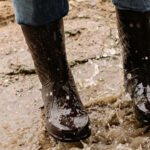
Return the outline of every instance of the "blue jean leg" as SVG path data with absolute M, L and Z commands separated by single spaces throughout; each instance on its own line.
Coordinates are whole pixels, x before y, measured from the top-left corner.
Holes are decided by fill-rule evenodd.
M 68 0 L 12 0 L 15 12 L 15 16 L 17 23 L 21 25 L 34 26 L 38 26 L 50 23 L 55 21 L 63 17 L 68 13 L 69 9 Z
M 150 0 L 112 0 L 112 1 L 116 7 L 117 8 L 122 10 L 126 10 L 139 11 L 143 12 L 148 11 L 150 10 Z

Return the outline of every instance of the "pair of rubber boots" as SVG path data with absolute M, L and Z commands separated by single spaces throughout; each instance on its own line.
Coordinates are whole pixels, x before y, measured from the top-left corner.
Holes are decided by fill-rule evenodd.
M 58 140 L 67 142 L 78 141 L 86 138 L 90 136 L 89 122 L 89 118 L 87 113 L 81 101 L 77 90 L 75 84 L 73 77 L 67 62 L 65 48 L 64 31 L 63 22 L 63 18 L 50 24 L 36 27 L 32 27 L 22 26 L 22 30 L 34 61 L 35 67 L 42 85 L 42 95 L 44 102 L 46 121 L 46 127 L 48 131 L 52 136 Z M 125 85 L 127 92 L 129 92 L 133 100 L 137 117 L 141 122 L 146 123 L 150 123 L 150 85 L 149 87 L 150 76 L 149 71 L 150 65 L 150 16 L 148 12 L 145 13 L 129 11 L 117 10 L 116 9 L 118 21 L 118 27 L 120 38 L 123 44 L 124 54 Z

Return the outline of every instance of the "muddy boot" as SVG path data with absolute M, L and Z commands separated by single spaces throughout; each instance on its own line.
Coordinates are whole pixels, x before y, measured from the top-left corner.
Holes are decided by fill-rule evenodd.
M 46 119 L 46 127 L 49 133 L 55 138 L 61 141 L 68 142 L 78 141 L 86 138 L 90 136 L 89 124 L 89 120 L 88 115 L 80 99 L 79 95 L 77 91 L 73 77 L 67 62 L 65 50 L 64 33 L 63 28 L 63 21 L 62 19 L 48 25 L 41 26 L 35 27 L 31 27 L 21 26 L 27 43 L 34 61 L 35 67 L 42 85 L 42 95 L 44 102 L 45 111 Z
M 144 124 L 150 124 L 150 12 L 138 12 L 121 10 L 117 10 L 118 26 L 119 33 L 120 37 L 123 47 L 123 57 L 124 69 L 125 87 L 126 91 L 130 94 L 133 101 L 136 116 L 138 120 Z

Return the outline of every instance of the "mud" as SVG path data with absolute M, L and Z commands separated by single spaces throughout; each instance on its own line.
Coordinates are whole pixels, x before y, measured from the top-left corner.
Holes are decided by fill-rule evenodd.
M 123 83 L 123 73 L 121 57 L 121 49 L 118 38 L 116 26 L 115 9 L 109 1 L 99 0 L 75 0 L 77 1 L 70 0 L 70 13 L 65 19 L 65 30 L 67 53 L 69 64 L 71 65 L 76 84 L 78 88 L 82 101 L 86 107 L 91 120 L 92 135 L 89 139 L 75 143 L 65 143 L 59 142 L 50 137 L 45 130 L 43 104 L 40 93 L 41 85 L 35 72 L 32 60 L 26 45 L 19 26 L 15 23 L 10 23 L 15 19 L 1 19 L 6 22 L 0 28 L 0 117 L 0 150 L 150 150 L 150 134 L 148 126 L 142 126 L 135 118 L 132 107 L 132 102 L 128 94 L 124 92 Z M 0 6 L 6 5 L 11 1 L 0 1 Z M 12 7 L 6 11 L 6 13 L 11 14 Z M 5 7 L 0 7 L 1 11 Z M 5 18 L 4 14 L 1 18 Z
M 3 26 L 9 23 L 9 22 L 13 22 L 14 20 L 14 12 L 12 6 L 11 0 L 0 0 L 0 26 Z

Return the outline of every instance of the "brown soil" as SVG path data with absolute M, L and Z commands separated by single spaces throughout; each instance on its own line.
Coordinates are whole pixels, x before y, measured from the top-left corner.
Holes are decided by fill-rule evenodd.
M 70 0 L 70 13 L 65 19 L 65 30 L 67 53 L 69 64 L 71 65 L 73 74 L 82 100 L 89 114 L 91 122 L 92 135 L 89 139 L 75 143 L 64 143 L 56 141 L 45 132 L 43 104 L 40 93 L 41 85 L 35 72 L 32 60 L 30 54 L 29 54 L 20 28 L 17 24 L 11 22 L 14 20 L 12 6 L 11 2 L 6 0 L 4 1 L 0 0 L 0 20 L 1 24 L 0 31 L 0 110 L 0 150 L 150 150 L 149 126 L 144 127 L 135 119 L 130 98 L 124 91 L 123 84 L 123 72 L 121 60 L 121 48 L 119 43 L 116 25 L 115 9 L 109 1 L 105 0 L 75 0 Z
M 12 4 L 10 0 L 0 0 L 0 13 L 1 11 L 0 16 L 0 26 L 8 24 L 10 21 L 14 21 L 14 12 L 12 6 Z

